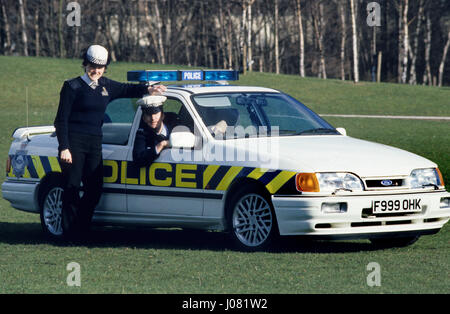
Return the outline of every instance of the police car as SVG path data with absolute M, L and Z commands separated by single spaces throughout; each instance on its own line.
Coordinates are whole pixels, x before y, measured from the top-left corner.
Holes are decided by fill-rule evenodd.
M 234 242 L 242 248 L 252 250 L 264 248 L 280 235 L 303 235 L 321 238 L 366 238 L 377 244 L 407 245 L 417 240 L 420 235 L 437 233 L 450 218 L 450 194 L 445 190 L 443 178 L 436 164 L 417 155 L 395 148 L 350 137 L 343 129 L 336 129 L 311 110 L 287 94 L 270 88 L 228 85 L 228 81 L 239 79 L 236 71 L 129 71 L 127 80 L 147 84 L 164 81 L 190 80 L 189 85 L 168 85 L 164 107 L 165 116 L 178 121 L 170 136 L 171 147 L 163 150 L 158 158 L 149 166 L 137 167 L 133 162 L 133 147 L 135 136 L 141 122 L 141 108 L 136 103 L 137 99 L 118 99 L 110 103 L 104 118 L 103 135 L 104 182 L 102 198 L 94 213 L 93 223 L 105 225 L 142 225 L 156 227 L 175 227 L 227 231 Z M 2 186 L 3 197 L 16 209 L 40 214 L 43 231 L 56 238 L 62 236 L 61 219 L 61 204 L 63 189 L 60 165 L 57 156 L 57 141 L 53 126 L 18 128 L 14 133 L 7 164 L 7 177 Z

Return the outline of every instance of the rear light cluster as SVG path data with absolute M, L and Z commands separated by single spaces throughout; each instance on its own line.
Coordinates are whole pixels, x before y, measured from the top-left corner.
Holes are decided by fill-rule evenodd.
M 9 155 L 8 158 L 6 160 L 6 176 L 9 172 L 10 174 L 11 168 L 11 159 Z

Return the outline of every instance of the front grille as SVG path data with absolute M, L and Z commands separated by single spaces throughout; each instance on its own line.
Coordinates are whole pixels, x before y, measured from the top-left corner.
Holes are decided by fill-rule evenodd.
M 365 179 L 366 187 L 369 188 L 387 188 L 385 189 L 402 187 L 406 184 L 404 179 L 367 179 L 366 181 Z

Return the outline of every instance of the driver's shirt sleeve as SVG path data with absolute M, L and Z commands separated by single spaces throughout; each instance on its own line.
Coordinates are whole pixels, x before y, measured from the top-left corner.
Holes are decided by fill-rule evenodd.
M 133 150 L 133 160 L 138 167 L 146 166 L 150 165 L 159 155 L 156 150 L 156 141 L 151 139 L 147 142 L 145 133 L 144 133 L 143 129 L 138 129 L 135 139 Z

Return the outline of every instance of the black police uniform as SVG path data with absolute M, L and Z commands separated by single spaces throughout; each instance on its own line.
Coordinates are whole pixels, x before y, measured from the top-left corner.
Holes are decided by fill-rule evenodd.
M 108 103 L 117 98 L 136 98 L 141 97 L 148 92 L 148 86 L 121 83 L 102 77 L 98 80 L 98 86 L 94 89 L 84 82 L 80 76 L 64 82 L 60 95 L 60 102 L 54 124 L 59 144 L 59 155 L 63 149 L 69 149 L 72 156 L 72 164 L 61 162 L 62 173 L 65 180 L 62 214 L 62 224 L 64 235 L 69 236 L 78 235 L 78 232 L 88 229 L 95 208 L 101 196 L 103 181 L 102 140 L 102 127 L 104 114 Z M 79 196 L 81 182 L 83 182 L 83 197 Z
M 167 129 L 167 135 L 157 134 L 155 130 L 151 128 L 141 119 L 141 122 L 135 138 L 133 150 L 133 160 L 135 165 L 139 167 L 148 166 L 159 156 L 160 152 L 158 153 L 156 150 L 156 145 L 165 140 L 169 140 L 170 134 L 175 126 L 180 125 L 179 119 L 177 116 L 171 113 L 166 113 L 163 122 Z

